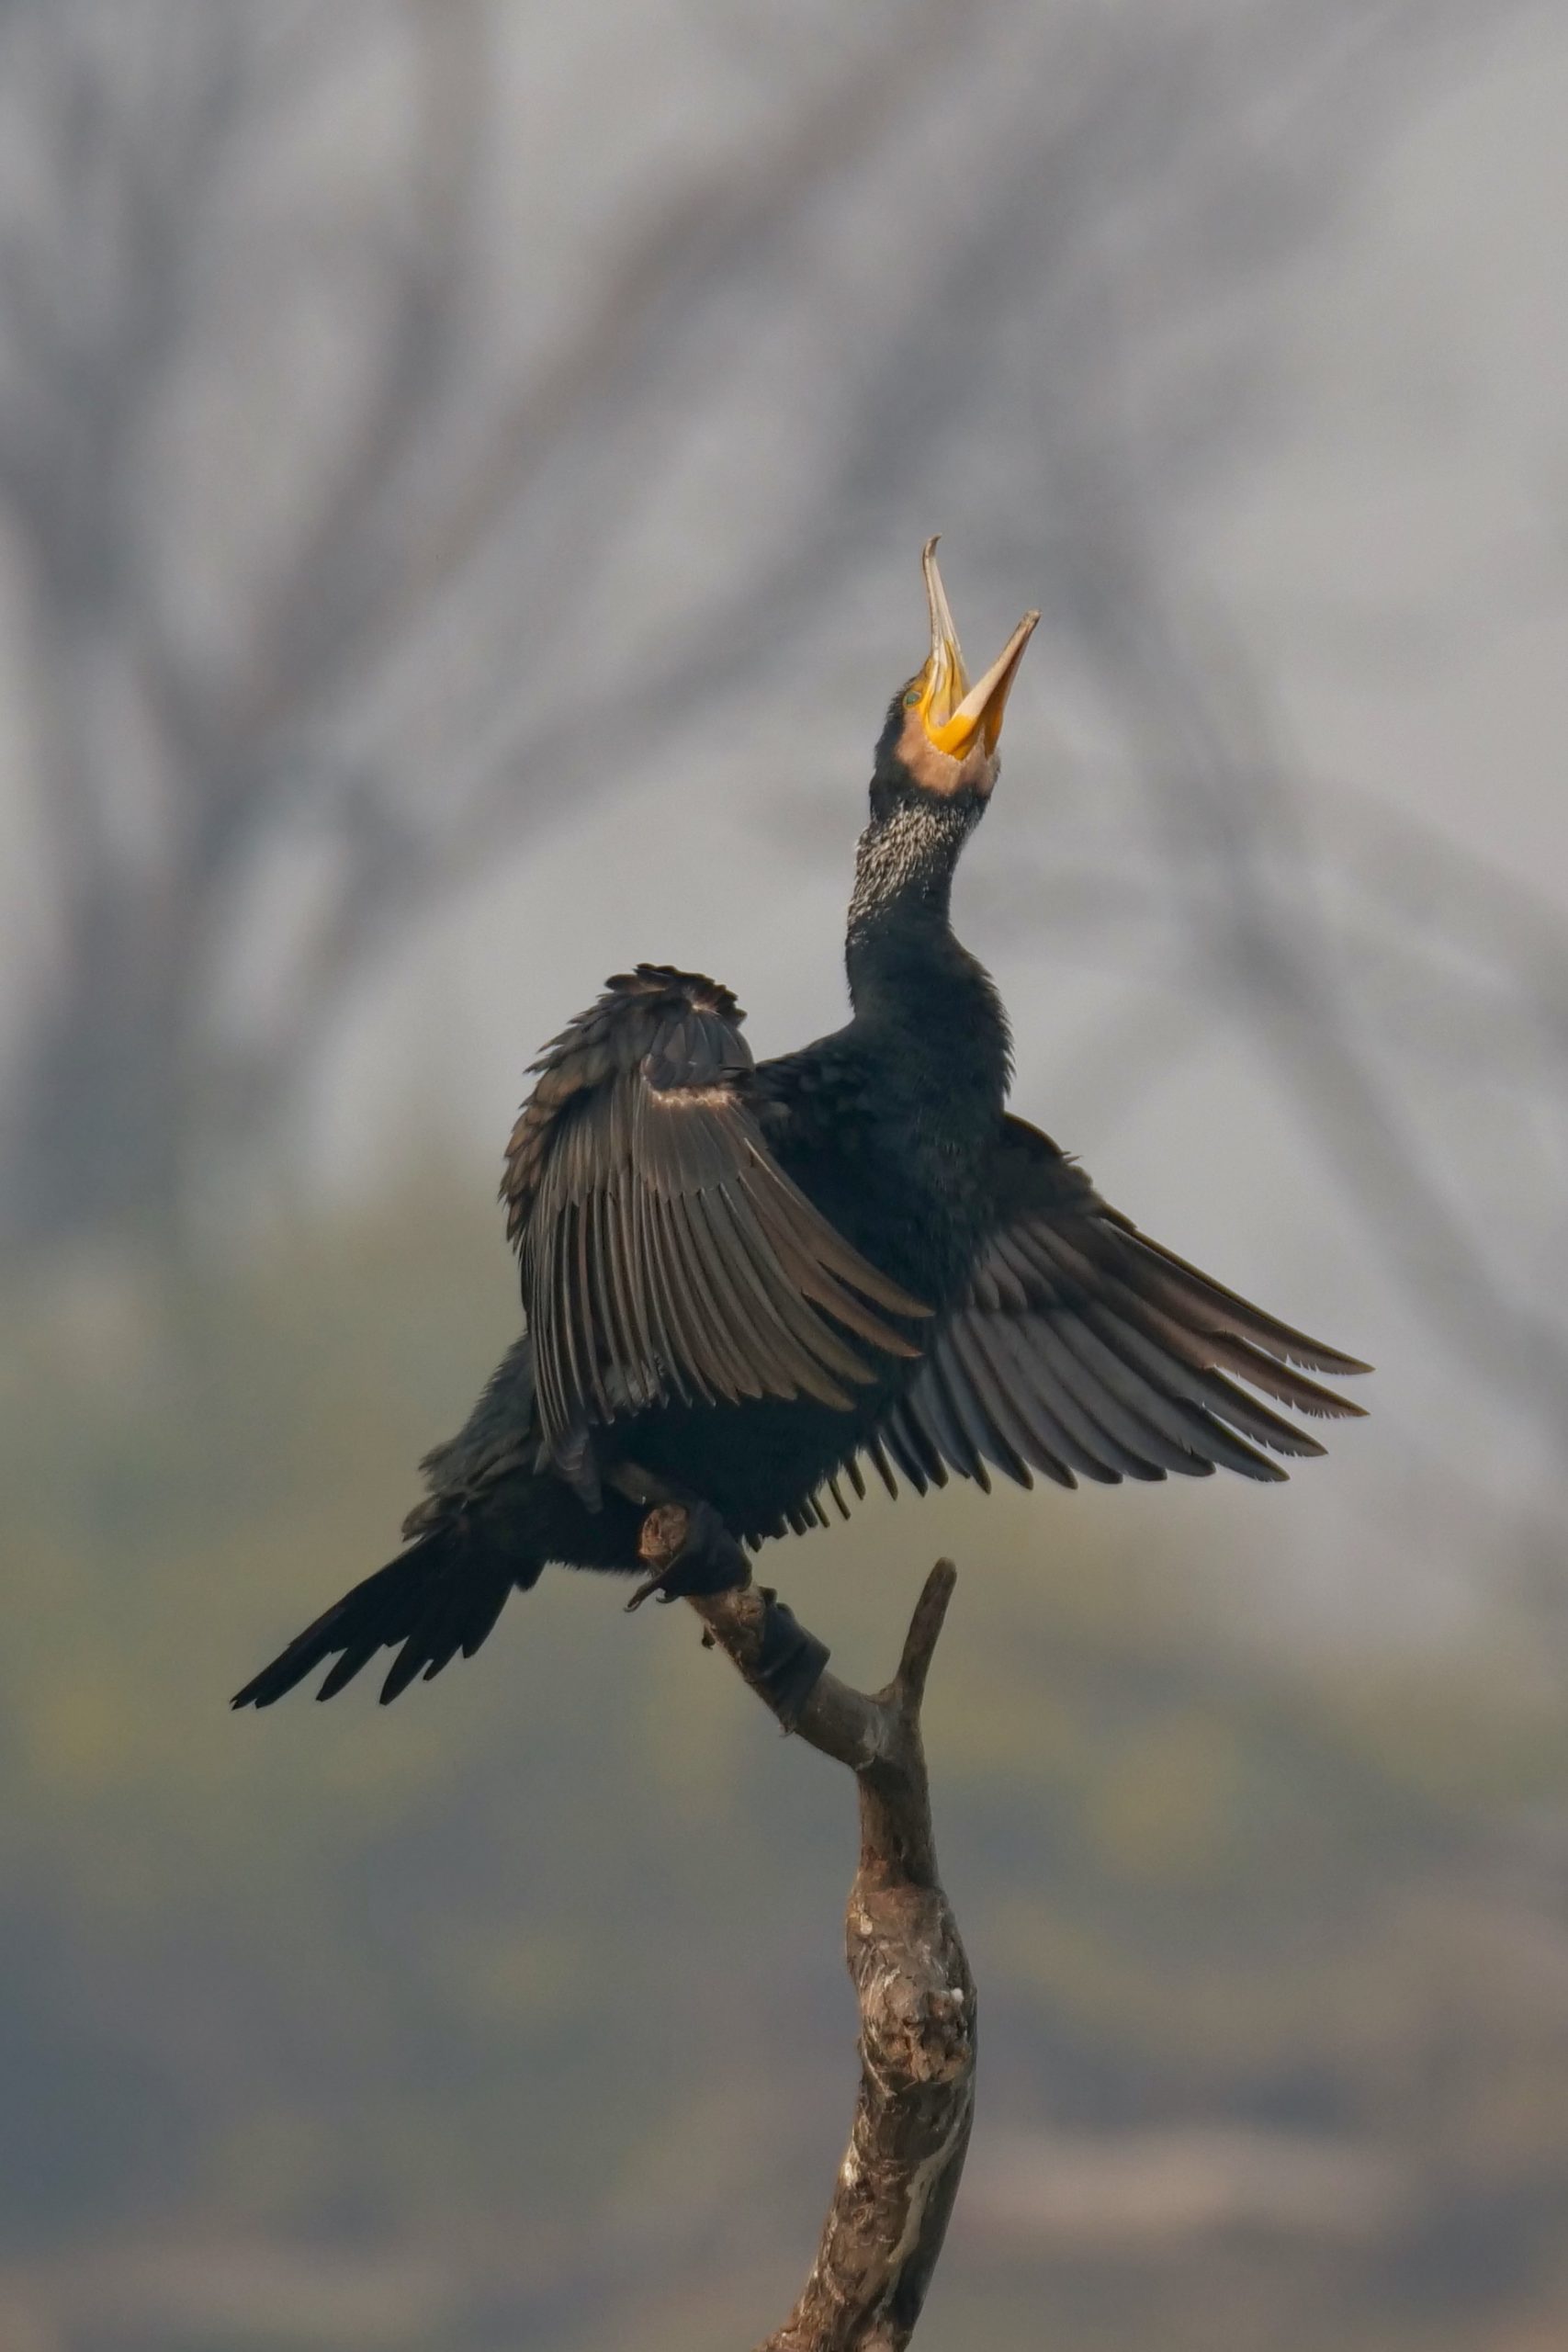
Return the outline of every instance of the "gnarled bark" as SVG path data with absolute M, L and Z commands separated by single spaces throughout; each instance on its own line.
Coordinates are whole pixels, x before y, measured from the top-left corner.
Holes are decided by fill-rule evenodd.
M 705 1631 L 787 1729 L 854 1771 L 859 1790 L 862 1850 L 846 1912 L 848 1962 L 859 2006 L 861 2075 L 853 2123 L 811 2273 L 792 2314 L 757 2352 L 899 2352 L 910 2340 L 935 2269 L 966 2152 L 973 2115 L 976 1995 L 952 1908 L 938 1881 L 919 1716 L 928 1671 L 957 1576 L 952 1562 L 941 1561 L 930 1573 L 913 1614 L 896 1676 L 882 1691 L 863 1694 L 825 1670 L 798 1706 L 781 1705 L 769 1690 L 765 1659 L 777 1646 L 779 1606 L 772 1591 L 753 1586 L 691 1598 Z

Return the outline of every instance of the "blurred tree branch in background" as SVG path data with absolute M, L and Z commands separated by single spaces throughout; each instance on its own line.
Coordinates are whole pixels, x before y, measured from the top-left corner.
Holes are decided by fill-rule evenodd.
M 591 56 L 539 51 L 520 77 L 504 11 L 482 0 L 360 0 L 354 6 L 23 3 L 0 15 L 0 660 L 12 706 L 20 873 L 6 1001 L 0 1231 L 11 1247 L 134 1231 L 182 1243 L 202 1185 L 284 1134 L 340 1005 L 390 936 L 683 735 L 738 688 L 829 655 L 878 553 L 942 484 L 1007 598 L 1034 601 L 1139 790 L 1085 866 L 1025 878 L 1032 926 L 1049 899 L 1166 932 L 1183 989 L 1251 1025 L 1421 1306 L 1556 1433 L 1568 1408 L 1568 1340 L 1486 1234 L 1496 1219 L 1452 1178 L 1422 1092 L 1451 1019 L 1489 1024 L 1488 1069 L 1562 1100 L 1568 936 L 1553 910 L 1499 922 L 1495 885 L 1434 833 L 1416 854 L 1442 882 L 1408 921 L 1410 845 L 1390 858 L 1367 811 L 1303 795 L 1235 631 L 1195 631 L 1179 556 L 1192 499 L 1249 461 L 1284 399 L 1276 323 L 1291 266 L 1339 222 L 1403 109 L 1509 12 L 1404 0 L 1185 0 L 1161 7 L 930 0 L 816 21 L 809 42 L 742 8 L 706 59 L 721 96 L 622 164 Z
M 1174 610 L 1161 607 L 1156 555 L 1145 565 L 1129 567 L 1082 651 L 1101 665 L 1105 707 L 1118 713 L 1129 742 L 1128 769 L 1146 798 L 1147 868 L 1117 861 L 1034 880 L 1027 920 L 1038 926 L 1043 899 L 1082 898 L 1111 930 L 1163 933 L 1184 1004 L 1193 997 L 1251 1035 L 1285 1078 L 1303 1123 L 1411 1302 L 1462 1361 L 1540 1428 L 1556 1453 L 1568 1429 L 1568 1327 L 1540 1277 L 1551 1240 L 1530 1240 L 1489 1195 L 1485 1165 L 1465 1165 L 1454 1151 L 1455 1094 L 1475 1091 L 1472 1134 L 1497 1134 L 1497 1097 L 1512 1098 L 1515 1113 L 1568 1114 L 1568 924 L 1557 910 L 1419 820 L 1297 772 L 1273 735 L 1264 691 L 1239 646 L 1215 628 L 1195 648 Z M 1563 1134 L 1521 1135 L 1512 1122 L 1500 1132 L 1510 1149 L 1533 1148 L 1544 1161 L 1536 1196 L 1555 1204 Z M 1175 1035 L 1159 1036 L 1162 1059 L 1179 1055 Z M 1517 1181 L 1505 1150 L 1495 1173 Z M 1146 968 L 1139 997 L 1147 1022 Z
M 24 610 L 45 935 L 15 1047 L 0 1204 L 14 1241 L 130 1225 L 177 1236 L 205 1129 L 264 1132 L 376 930 L 467 877 L 500 835 L 523 836 L 568 789 L 592 730 L 574 693 L 552 709 L 550 650 L 651 453 L 639 393 L 698 313 L 771 243 L 863 107 L 897 101 L 908 45 L 891 38 L 767 144 L 637 211 L 565 333 L 498 374 L 486 335 L 481 164 L 504 136 L 486 62 L 495 12 L 466 0 L 293 10 L 262 28 L 251 11 L 154 1 L 129 11 L 19 9 L 7 28 L 10 104 L 31 119 L 26 198 L 12 198 L 0 263 L 10 368 L 0 387 L 0 470 Z M 241 1038 L 214 1035 L 214 989 L 280 854 L 303 839 L 316 867 L 308 933 L 283 948 L 269 1020 Z M 311 153 L 310 117 L 342 74 L 374 84 L 401 71 L 404 121 L 388 187 L 366 188 L 338 153 Z M 425 774 L 400 761 L 387 684 L 454 632 L 479 640 Z M 562 533 L 519 529 L 531 491 L 555 475 L 571 481 Z M 457 790 L 454 777 L 504 693 L 506 752 Z M 245 376 L 302 371 L 262 422 L 245 413 Z M 500 628 L 482 559 L 513 528 Z M 661 670 L 683 687 L 691 658 L 681 651 L 635 682 L 643 716 Z M 626 716 L 614 663 L 595 669 L 596 695 Z
M 828 931 L 879 696 L 913 645 L 916 547 L 942 526 L 975 621 L 1044 605 L 1000 807 L 966 876 L 965 936 L 1006 964 L 1028 1092 L 1130 1208 L 1166 1199 L 1111 1165 L 1116 1122 L 1279 1287 L 1387 1365 L 1369 1437 L 1251 1517 L 1250 1493 L 1073 1498 L 1000 1495 L 930 1699 L 951 1872 L 985 1979 L 994 2074 L 931 2313 L 932 2343 L 1136 2345 L 1489 2352 L 1568 2341 L 1568 1770 L 1561 1548 L 1568 1133 L 1568 940 L 1557 876 L 1523 867 L 1556 707 L 1528 661 L 1465 695 L 1446 777 L 1423 774 L 1449 675 L 1563 590 L 1529 424 L 1487 387 L 1562 368 L 1533 194 L 1568 51 L 1507 39 L 1525 0 L 638 0 L 582 18 L 485 0 L 0 0 L 0 1275 L 8 1305 L 0 1456 L 17 1637 L 0 1655 L 8 1801 L 0 1810 L 0 2333 L 122 2351 L 321 2339 L 329 2308 L 345 2346 L 731 2347 L 793 2292 L 835 2145 L 843 1991 L 815 1907 L 844 1798 L 681 1640 L 615 1639 L 589 1578 L 546 1579 L 522 1625 L 412 1716 L 303 1709 L 285 1742 L 239 1739 L 220 1701 L 287 1608 L 305 1615 L 384 1529 L 389 1496 L 516 1313 L 478 1186 L 413 1160 L 341 1202 L 288 1181 L 330 1156 L 322 1074 L 343 1083 L 356 1142 L 390 1103 L 413 1138 L 490 1091 L 445 990 L 519 988 L 518 1056 L 560 1011 L 560 944 L 645 905 L 652 953 L 684 927 L 757 940 L 773 1020 L 833 977 Z M 890 1505 L 793 1555 L 802 1609 L 870 1661 L 909 1525 Z M 526 860 L 586 810 L 557 929 Z M 923 1505 L 922 1542 L 960 1547 L 971 1497 Z M 1354 553 L 1409 530 L 1415 557 L 1360 578 Z M 458 933 L 468 911 L 517 927 L 500 958 Z M 385 1081 L 368 1032 L 415 1015 Z

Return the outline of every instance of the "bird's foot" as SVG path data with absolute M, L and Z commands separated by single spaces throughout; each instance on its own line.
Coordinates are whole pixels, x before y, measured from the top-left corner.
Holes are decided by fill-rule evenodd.
M 626 1604 L 633 1611 L 651 1596 L 662 1601 L 749 1587 L 750 1569 L 744 1551 L 710 1504 L 663 1503 L 648 1511 L 639 1536 L 639 1558 L 652 1570 Z M 786 1728 L 793 1729 L 829 1661 L 828 1646 L 804 1629 L 772 1588 L 757 1589 L 763 1607 L 757 1651 L 744 1670 Z M 707 1631 L 704 1644 L 712 1645 L 714 1635 Z
M 753 1679 L 786 1729 L 795 1728 L 802 1710 L 826 1668 L 830 1655 L 828 1646 L 799 1624 L 787 1604 L 781 1601 L 772 1588 L 759 1588 L 766 1610 L 760 1650 L 753 1670 Z
M 636 1611 L 651 1596 L 666 1603 L 680 1598 L 747 1586 L 750 1580 L 750 1566 L 743 1550 L 713 1506 L 698 1499 L 691 1503 L 662 1503 L 647 1512 L 639 1536 L 638 1557 L 651 1570 L 626 1604 L 628 1612 Z

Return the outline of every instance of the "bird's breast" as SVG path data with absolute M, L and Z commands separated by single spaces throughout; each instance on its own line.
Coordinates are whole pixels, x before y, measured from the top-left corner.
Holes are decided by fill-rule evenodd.
M 935 1308 L 942 1305 L 957 1286 L 977 1244 L 983 1217 L 986 1162 L 1001 1115 L 999 1106 L 975 1105 L 967 1116 L 951 1097 L 899 1082 L 887 1082 L 842 1103 L 836 1116 L 788 1154 L 788 1171 L 818 1209 L 871 1262 Z

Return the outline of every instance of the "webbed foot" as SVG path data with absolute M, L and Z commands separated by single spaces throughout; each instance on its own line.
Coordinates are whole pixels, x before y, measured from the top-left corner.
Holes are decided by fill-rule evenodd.
M 676 1599 L 746 1586 L 750 1580 L 750 1564 L 742 1548 L 711 1504 L 699 1500 L 690 1503 L 663 1503 L 648 1511 L 639 1535 L 638 1556 L 651 1570 L 626 1604 L 628 1612 L 637 1611 L 650 1596 L 667 1603 Z
M 749 1587 L 751 1576 L 747 1556 L 716 1511 L 705 1502 L 661 1503 L 647 1512 L 639 1535 L 638 1556 L 652 1571 L 626 1603 L 633 1611 L 652 1595 L 663 1601 Z M 773 1589 L 762 1587 L 757 1592 L 763 1605 L 757 1655 L 744 1670 L 787 1730 L 795 1727 L 829 1658 L 828 1647 L 802 1627 Z M 713 1643 L 712 1632 L 704 1634 L 705 1645 Z
M 795 1728 L 804 1706 L 827 1667 L 830 1654 L 827 1645 L 799 1624 L 787 1604 L 781 1601 L 772 1588 L 759 1588 L 766 1607 L 761 1649 L 755 1669 L 755 1680 L 785 1728 Z

